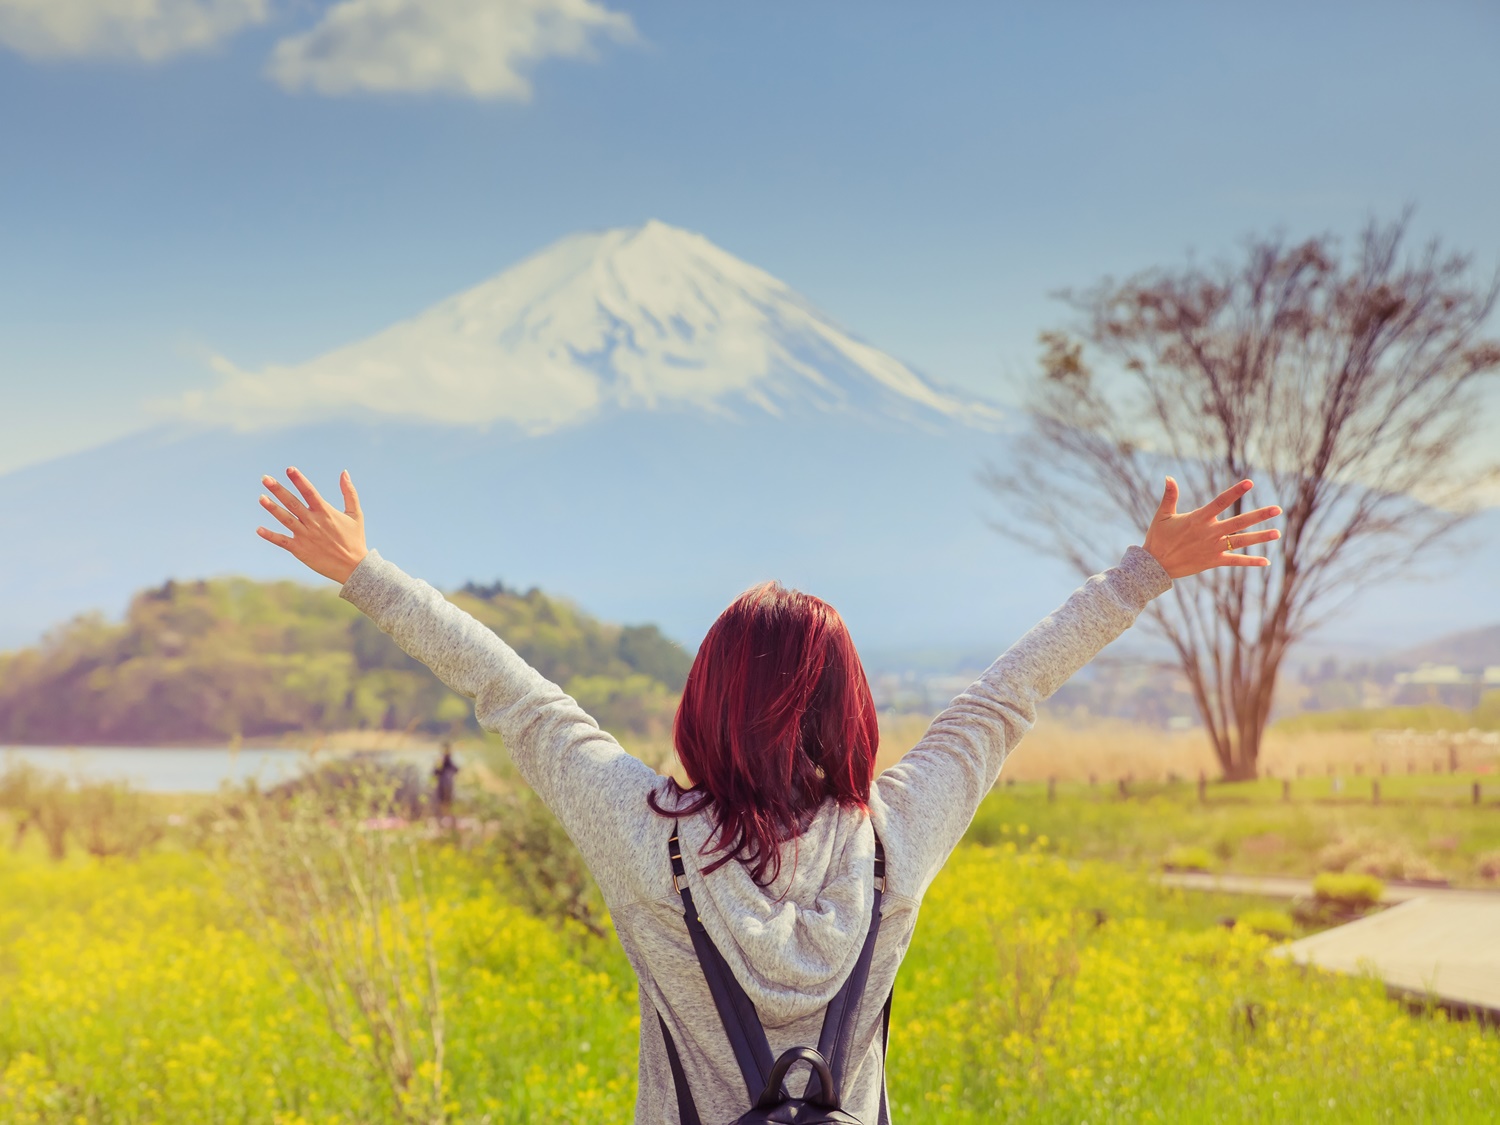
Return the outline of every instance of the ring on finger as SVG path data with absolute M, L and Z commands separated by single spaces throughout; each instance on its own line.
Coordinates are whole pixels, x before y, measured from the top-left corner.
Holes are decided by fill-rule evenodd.
M 1232 541 L 1232 535 L 1224 535 L 1224 541 L 1226 546 L 1226 550 L 1231 551 L 1235 548 Z

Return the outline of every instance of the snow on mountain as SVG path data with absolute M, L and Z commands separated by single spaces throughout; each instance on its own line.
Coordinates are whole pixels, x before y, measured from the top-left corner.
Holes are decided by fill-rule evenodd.
M 258 503 L 261 475 L 295 464 L 332 496 L 342 467 L 359 483 L 372 547 L 444 589 L 470 578 L 542 585 L 611 620 L 654 621 L 691 644 L 737 591 L 773 576 L 829 596 L 875 645 L 980 640 L 1025 622 L 1037 566 L 986 525 L 990 504 L 975 475 L 987 457 L 1003 454 L 1013 422 L 993 407 L 947 391 L 833 323 L 789 287 L 694 234 L 653 221 L 639 228 L 575 235 L 406 321 L 305 363 L 243 372 L 224 361 L 216 389 L 157 404 L 164 422 L 107 444 L 8 474 L 0 496 L 0 583 L 10 595 L 0 615 L 0 649 L 34 641 L 49 627 L 91 607 L 116 617 L 133 591 L 165 581 L 227 573 L 307 579 L 305 568 L 253 530 L 272 522 Z M 192 518 L 145 525 L 132 505 L 107 505 L 87 522 L 71 518 L 55 497 L 88 493 L 99 479 L 175 480 L 174 506 Z
M 606 620 L 653 621 L 693 645 L 737 591 L 770 577 L 818 594 L 838 606 L 862 646 L 891 651 L 935 647 L 998 652 L 1075 588 L 1078 576 L 1011 533 L 1009 505 L 979 482 L 985 464 L 1004 465 L 1026 420 L 945 390 L 837 326 L 787 286 L 692 233 L 651 222 L 640 228 L 570 236 L 500 275 L 382 332 L 300 365 L 246 373 L 224 363 L 218 388 L 168 403 L 166 422 L 94 448 L 6 473 L 0 495 L 0 650 L 32 643 L 72 615 L 95 607 L 116 620 L 135 591 L 164 582 L 225 574 L 310 581 L 306 568 L 254 532 L 273 523 L 258 502 L 261 475 L 296 465 L 331 497 L 344 467 L 359 484 L 371 547 L 441 589 L 497 578 L 570 596 Z M 1491 550 L 1458 558 L 1439 582 L 1372 588 L 1339 621 L 1339 636 L 1374 652 L 1500 617 Z M 90 505 L 87 520 L 58 497 L 99 497 L 101 481 L 172 481 L 170 519 L 117 499 Z M 1137 536 L 1101 534 L 1092 551 L 1101 571 Z M 1500 509 L 1479 520 L 1478 540 L 1500 545 Z M 1132 629 L 1120 643 L 1138 645 L 1143 631 Z
M 843 330 L 782 281 L 724 251 L 700 235 L 653 220 L 640 227 L 568 236 L 503 273 L 390 328 L 305 363 L 250 372 L 218 359 L 219 387 L 155 405 L 162 413 L 248 431 L 350 416 L 361 412 L 479 428 L 503 420 L 534 436 L 574 424 L 604 411 L 687 407 L 734 415 L 747 407 L 774 415 L 806 407 L 991 427 L 1001 419 L 997 409 L 939 389 L 910 368 Z

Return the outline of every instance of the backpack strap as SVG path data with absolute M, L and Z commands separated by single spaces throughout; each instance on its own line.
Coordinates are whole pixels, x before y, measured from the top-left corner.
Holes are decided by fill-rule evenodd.
M 877 834 L 875 842 L 874 888 L 870 922 L 864 944 L 852 970 L 828 1005 L 819 1039 L 818 1050 L 828 1062 L 835 1089 L 845 1089 L 843 1073 L 866 987 L 875 945 L 881 922 L 881 905 L 885 882 L 885 855 L 883 846 Z M 821 1082 L 815 1071 L 807 1087 L 804 1097 L 811 1098 L 820 1090 Z
M 878 1125 L 889 1125 L 890 1119 L 889 1115 L 888 1094 L 886 1085 L 889 1037 L 890 1017 L 894 988 L 892 988 L 883 1007 L 883 1025 L 881 1067 L 881 1093 Z
M 673 1078 L 679 1111 L 680 1125 L 702 1125 L 701 1119 L 696 1109 L 679 1055 L 663 1017 L 658 1011 L 658 1018 Z
M 687 928 L 715 1004 L 746 1084 L 748 1101 L 753 1104 L 765 1087 L 774 1063 L 766 1036 L 754 1007 L 704 928 L 686 881 L 676 821 L 668 843 L 673 875 L 673 884 L 683 901 Z
M 745 1081 L 750 1103 L 754 1104 L 766 1088 L 774 1062 L 757 1012 L 703 926 L 686 883 L 676 820 L 668 844 L 675 888 L 684 902 L 685 920 L 696 954 Z M 877 835 L 872 916 L 865 941 L 855 965 L 826 1010 L 818 1050 L 828 1062 L 835 1090 L 842 1088 L 842 1073 L 857 1014 L 866 985 L 881 918 L 880 906 L 885 883 L 885 854 Z M 681 1061 L 668 1027 L 659 1011 L 658 1018 L 674 1081 L 681 1125 L 702 1125 Z M 889 1121 L 884 1075 L 892 991 L 884 1005 L 883 1026 L 881 1119 Z M 815 1069 L 803 1096 L 811 1100 L 822 1089 Z

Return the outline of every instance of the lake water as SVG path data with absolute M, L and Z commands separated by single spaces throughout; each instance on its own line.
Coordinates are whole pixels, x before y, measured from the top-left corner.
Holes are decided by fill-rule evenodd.
M 310 759 L 305 751 L 293 749 L 226 748 L 50 747 L 0 745 L 0 771 L 19 761 L 73 778 L 94 781 L 123 780 L 140 789 L 161 792 L 216 792 L 222 780 L 241 781 L 256 778 L 263 787 L 296 776 Z M 429 768 L 436 762 L 433 752 L 388 752 L 381 757 L 409 760 Z M 319 754 L 321 762 L 337 755 Z M 455 752 L 455 759 L 462 765 L 463 756 Z

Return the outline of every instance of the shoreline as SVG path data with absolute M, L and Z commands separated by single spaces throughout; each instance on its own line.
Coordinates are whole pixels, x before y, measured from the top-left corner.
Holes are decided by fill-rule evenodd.
M 44 743 L 0 742 L 0 755 L 9 750 L 72 750 L 90 752 L 157 750 L 201 751 L 218 753 L 244 750 L 301 752 L 345 751 L 440 752 L 445 741 L 455 749 L 485 740 L 470 735 L 446 738 L 411 735 L 401 731 L 369 731 L 355 730 L 303 735 L 261 736 L 218 742 L 199 740 L 175 740 Z

